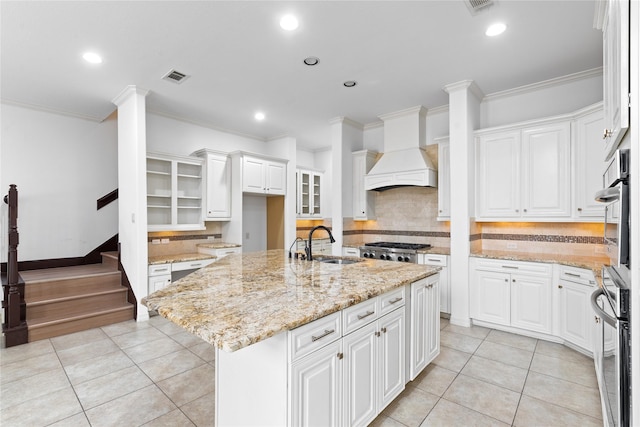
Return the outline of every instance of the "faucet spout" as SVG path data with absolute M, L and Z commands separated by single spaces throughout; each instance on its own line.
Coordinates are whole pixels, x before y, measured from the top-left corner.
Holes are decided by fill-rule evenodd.
M 305 250 L 307 256 L 307 260 L 311 261 L 313 259 L 312 252 L 312 236 L 314 232 L 318 229 L 322 229 L 326 230 L 329 235 L 330 241 L 331 243 L 335 243 L 335 240 L 329 228 L 325 227 L 327 226 L 320 225 L 315 227 L 310 230 L 308 240 L 308 244 Z

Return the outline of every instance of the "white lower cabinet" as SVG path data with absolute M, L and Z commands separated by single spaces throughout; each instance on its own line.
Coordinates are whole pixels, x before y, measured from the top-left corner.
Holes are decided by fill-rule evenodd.
M 341 426 L 342 390 L 342 341 L 338 340 L 292 364 L 291 369 L 291 426 Z
M 409 337 L 409 351 L 407 376 L 409 380 L 413 380 L 427 365 L 439 355 L 440 349 L 439 304 L 438 275 L 433 275 L 411 284 L 410 299 L 410 324 L 408 333 Z
M 558 334 L 566 341 L 591 353 L 593 349 L 593 330 L 595 326 L 595 314 L 590 304 L 590 298 L 596 286 L 591 271 L 568 267 L 561 267 L 556 288 L 558 305 Z
M 403 307 L 348 335 L 343 338 L 344 361 L 345 421 L 345 426 L 354 426 L 367 425 L 405 388 L 404 352 L 405 342 L 405 309 Z
M 429 266 L 440 267 L 438 284 L 440 296 L 440 312 L 450 314 L 451 311 L 450 306 L 450 282 L 448 268 L 448 256 L 440 254 L 418 254 L 418 264 L 428 265 Z
M 472 317 L 477 320 L 543 333 L 552 333 L 552 267 L 546 264 L 483 259 L 471 264 L 475 265 L 472 275 L 472 286 L 471 293 L 473 304 Z

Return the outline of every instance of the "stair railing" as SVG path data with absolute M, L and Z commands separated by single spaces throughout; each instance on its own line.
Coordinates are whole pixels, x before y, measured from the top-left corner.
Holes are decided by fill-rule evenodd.
M 8 194 L 4 197 L 4 201 L 8 206 L 8 242 L 9 246 L 8 253 L 6 278 L 3 276 L 2 284 L 4 296 L 3 304 L 5 321 L 2 326 L 5 334 L 5 347 L 9 347 L 29 342 L 26 321 L 26 306 L 24 302 L 24 283 L 18 271 L 18 259 L 17 250 L 19 242 L 19 236 L 17 224 L 18 210 L 18 192 L 15 184 L 11 184 Z

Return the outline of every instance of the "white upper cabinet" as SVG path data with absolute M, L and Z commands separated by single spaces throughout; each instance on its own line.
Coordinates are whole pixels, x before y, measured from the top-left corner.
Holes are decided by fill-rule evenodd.
M 450 154 L 449 137 L 435 139 L 435 141 L 438 145 L 438 213 L 437 220 L 450 220 L 450 212 L 451 192 L 450 188 L 451 184 L 450 173 Z
M 280 195 L 284 195 L 286 191 L 286 165 L 284 162 L 245 155 L 243 155 L 242 164 L 243 192 L 263 194 Z
M 584 220 L 595 220 L 602 221 L 604 217 L 604 205 L 595 201 L 595 193 L 602 188 L 603 184 L 602 178 L 606 164 L 602 155 L 601 148 L 602 141 L 600 133 L 604 125 L 602 104 L 598 104 L 593 108 L 585 109 L 584 113 L 575 121 L 572 141 L 574 156 L 574 201 L 573 215 Z
M 479 136 L 476 140 L 476 214 L 478 219 L 487 218 L 520 218 L 520 155 L 521 147 L 520 140 L 521 136 L 519 130 L 493 133 Z
M 297 187 L 296 185 L 297 196 L 296 200 L 297 204 L 297 217 L 302 218 L 322 218 L 322 181 L 323 173 L 321 172 L 306 170 L 302 169 L 298 169 L 296 173 Z
M 602 26 L 603 34 L 603 91 L 605 124 L 603 137 L 605 140 L 605 158 L 609 159 L 629 127 L 629 18 L 630 0 L 609 0 L 605 7 L 604 21 Z
M 522 199 L 522 217 L 570 217 L 570 206 L 570 122 L 561 123 L 522 130 Z
M 375 219 L 375 203 L 374 194 L 370 191 L 365 190 L 365 176 L 375 164 L 377 153 L 366 150 L 356 152 L 352 153 L 353 169 L 353 220 L 368 220 Z
M 147 153 L 147 222 L 149 231 L 190 230 L 205 229 L 202 212 L 202 194 L 203 163 L 202 159 L 191 157 L 185 157 L 153 153 Z
M 206 220 L 218 221 L 223 220 L 230 220 L 231 214 L 231 159 L 227 154 L 206 150 L 200 150 L 194 153 L 194 154 L 205 159 L 206 172 L 205 189 L 206 198 L 204 215 Z

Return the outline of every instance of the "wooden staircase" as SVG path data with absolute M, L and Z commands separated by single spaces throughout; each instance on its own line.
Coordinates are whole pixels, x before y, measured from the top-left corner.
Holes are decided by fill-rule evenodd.
M 129 320 L 134 318 L 134 305 L 127 301 L 128 288 L 121 284 L 121 273 L 118 269 L 117 252 L 106 252 L 102 254 L 102 263 L 77 266 L 25 271 L 19 272 L 25 283 L 24 299 L 26 304 L 26 317 L 29 342 L 53 337 Z

